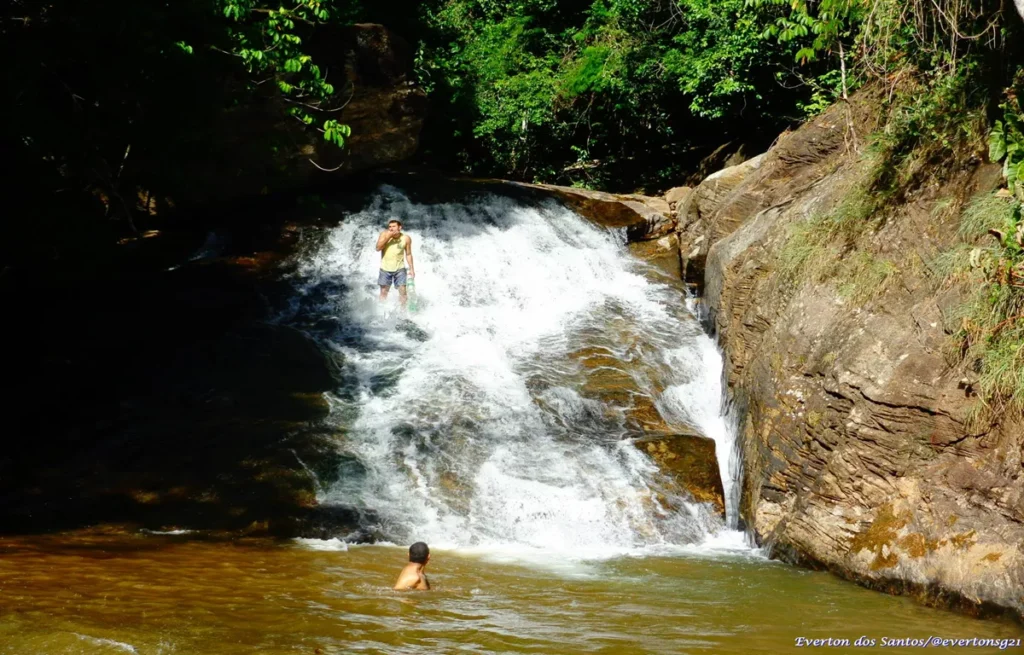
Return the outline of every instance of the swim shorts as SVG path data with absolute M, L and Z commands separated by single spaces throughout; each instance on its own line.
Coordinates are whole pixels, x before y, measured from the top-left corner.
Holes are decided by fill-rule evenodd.
M 378 285 L 382 287 L 389 287 L 393 284 L 397 287 L 401 287 L 406 286 L 407 270 L 405 267 L 393 272 L 379 270 Z

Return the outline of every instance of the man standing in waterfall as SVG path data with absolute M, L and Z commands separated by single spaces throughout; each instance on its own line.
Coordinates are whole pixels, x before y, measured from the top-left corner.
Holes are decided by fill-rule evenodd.
M 380 301 L 386 300 L 392 284 L 398 288 L 401 306 L 405 307 L 407 300 L 407 277 L 414 277 L 414 268 L 411 237 L 401 232 L 402 224 L 398 219 L 392 219 L 388 224 L 388 228 L 379 235 L 376 245 L 376 250 L 381 252 L 381 260 L 378 281 L 380 288 Z
M 405 591 L 412 590 L 430 590 L 430 585 L 424 570 L 430 558 L 429 549 L 425 542 L 417 542 L 409 547 L 409 562 L 402 570 L 394 587 L 395 590 Z

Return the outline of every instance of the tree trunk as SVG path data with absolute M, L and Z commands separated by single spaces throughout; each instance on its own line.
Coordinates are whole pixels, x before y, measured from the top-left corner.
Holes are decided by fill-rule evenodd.
M 1021 15 L 1022 19 L 1024 19 L 1024 0 L 1014 0 L 1017 9 L 1019 14 Z

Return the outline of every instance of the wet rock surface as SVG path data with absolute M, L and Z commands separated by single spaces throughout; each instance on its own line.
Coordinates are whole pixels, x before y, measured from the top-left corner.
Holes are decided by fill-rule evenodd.
M 719 515 L 725 516 L 724 493 L 714 440 L 701 435 L 699 430 L 689 425 L 667 421 L 657 407 L 655 398 L 665 390 L 658 382 L 658 370 L 640 358 L 630 358 L 601 347 L 590 347 L 573 352 L 570 357 L 581 364 L 583 376 L 578 388 L 583 397 L 597 401 L 607 417 L 620 420 L 623 433 L 632 444 L 650 457 L 669 481 L 666 488 L 681 491 L 697 502 L 710 504 Z M 667 498 L 659 497 L 658 501 L 668 506 L 672 505 Z
M 551 185 L 505 182 L 509 186 L 541 193 L 556 198 L 581 215 L 599 225 L 612 228 L 626 228 L 627 241 L 634 242 L 660 238 L 671 233 L 676 228 L 676 219 L 668 201 L 663 198 L 629 194 L 617 194 Z
M 670 435 L 642 438 L 635 441 L 635 445 L 650 456 L 658 465 L 661 470 L 698 502 L 710 503 L 720 515 L 725 516 L 724 494 L 719 465 L 715 451 L 715 442 L 711 439 L 695 434 L 675 434 Z
M 683 274 L 679 252 L 679 236 L 673 233 L 660 238 L 628 244 L 629 250 L 636 257 L 646 262 L 652 267 L 657 281 L 665 284 L 678 285 L 683 278 Z

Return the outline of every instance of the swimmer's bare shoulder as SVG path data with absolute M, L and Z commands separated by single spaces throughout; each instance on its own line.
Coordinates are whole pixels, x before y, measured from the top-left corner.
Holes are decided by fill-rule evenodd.
M 394 587 L 395 590 L 403 591 L 416 590 L 430 590 L 430 585 L 426 575 L 422 571 L 420 566 L 416 564 L 410 563 L 403 568 Z
M 418 542 L 409 547 L 409 561 L 402 570 L 393 589 L 402 591 L 411 590 L 430 590 L 430 585 L 425 574 L 425 569 L 430 560 L 429 548 L 425 542 Z

